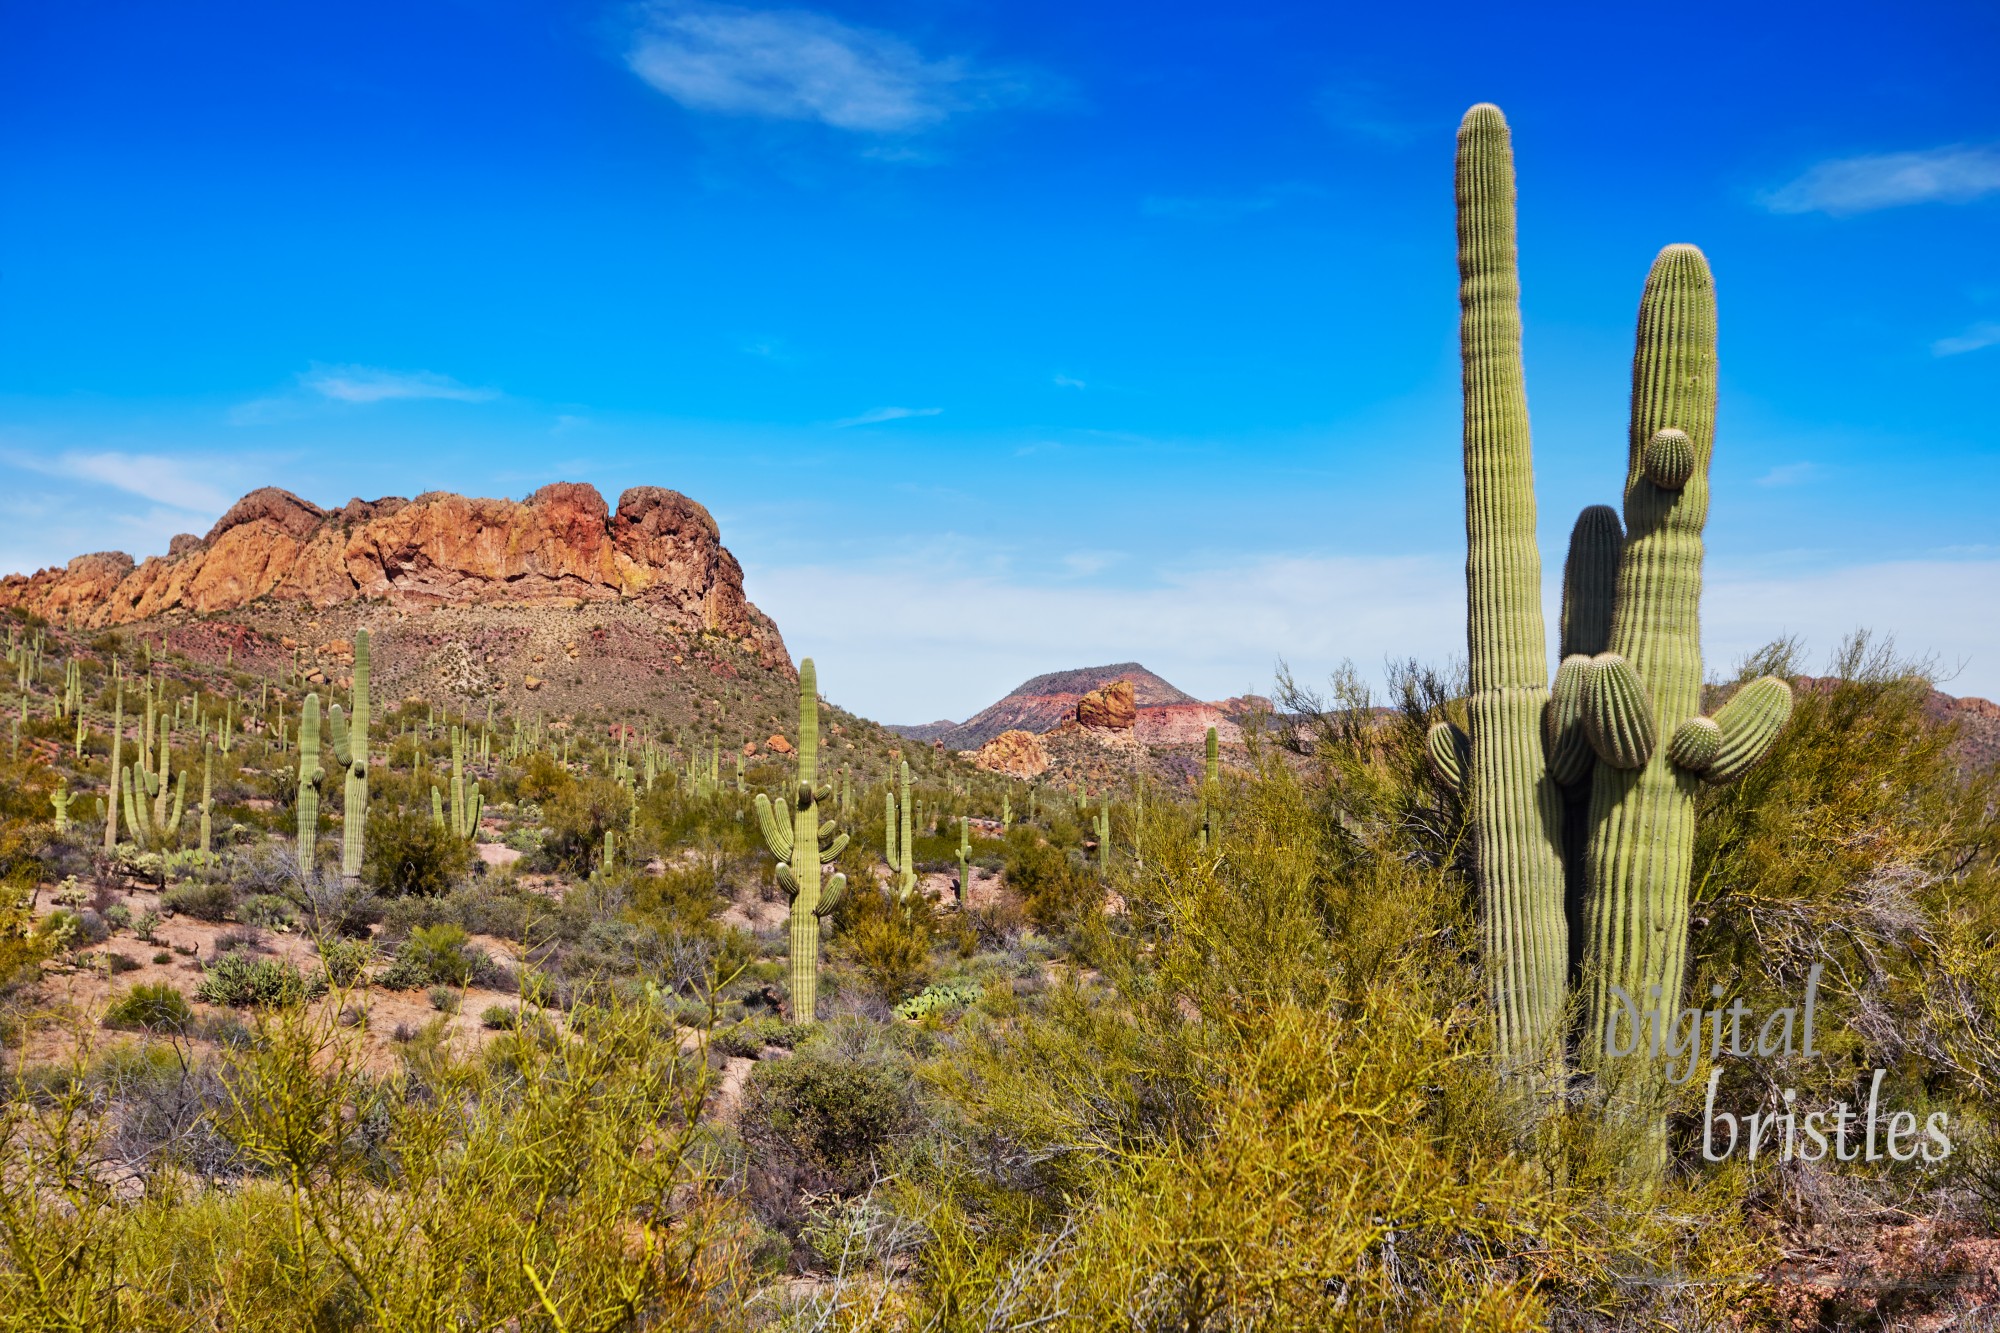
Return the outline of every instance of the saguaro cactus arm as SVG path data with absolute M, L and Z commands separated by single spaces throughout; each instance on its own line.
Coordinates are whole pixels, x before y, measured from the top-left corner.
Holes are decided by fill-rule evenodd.
M 1454 794 L 1462 794 L 1470 761 L 1470 740 L 1461 728 L 1449 721 L 1440 721 L 1431 726 L 1426 735 L 1427 755 L 1432 772 L 1441 784 Z
M 834 873 L 821 886 L 819 903 L 813 909 L 816 916 L 823 919 L 831 915 L 836 908 L 846 889 L 846 879 L 843 873 Z
M 1642 768 L 1651 756 L 1656 742 L 1654 711 L 1643 683 L 1629 662 L 1616 653 L 1603 653 L 1590 660 L 1582 691 L 1583 726 L 1591 747 L 1602 761 L 1615 768 L 1628 770 Z
M 1791 713 L 1794 700 L 1788 683 L 1776 677 L 1764 676 L 1744 686 L 1710 719 L 1702 716 L 1691 719 L 1676 732 L 1670 756 L 1677 765 L 1718 785 L 1736 780 L 1769 754 Z
M 770 798 L 760 791 L 755 798 L 754 805 L 760 830 L 771 853 L 780 863 L 791 862 L 793 854 L 792 832 L 787 823 L 779 819 Z
M 329 709 L 328 720 L 333 751 L 337 761 L 344 769 L 352 763 L 349 742 L 349 729 L 346 716 L 340 704 L 334 702 Z

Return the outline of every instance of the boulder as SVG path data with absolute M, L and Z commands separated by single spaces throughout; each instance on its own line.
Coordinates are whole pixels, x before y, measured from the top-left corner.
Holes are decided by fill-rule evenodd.
M 1017 729 L 1003 732 L 979 748 L 972 756 L 973 764 L 985 770 L 1024 779 L 1032 779 L 1047 771 L 1050 766 L 1050 759 L 1041 739 L 1033 733 Z
M 1131 681 L 1121 679 L 1085 693 L 1078 701 L 1076 707 L 1076 721 L 1084 727 L 1114 730 L 1129 730 L 1135 726 L 1137 718 L 1134 686 Z

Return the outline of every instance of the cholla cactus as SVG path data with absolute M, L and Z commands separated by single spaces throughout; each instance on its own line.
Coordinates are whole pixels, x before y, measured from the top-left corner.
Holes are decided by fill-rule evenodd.
M 831 787 L 817 787 L 817 705 L 816 672 L 811 658 L 800 663 L 800 716 L 797 789 L 786 802 L 788 819 L 781 822 L 772 801 L 761 792 L 754 803 L 761 831 L 771 852 L 777 858 L 776 877 L 790 897 L 790 962 L 792 1019 L 797 1024 L 815 1022 L 820 920 L 831 913 L 845 888 L 845 876 L 835 872 L 822 886 L 821 867 L 836 861 L 849 839 L 830 821 L 819 820 L 819 803 L 832 800 Z

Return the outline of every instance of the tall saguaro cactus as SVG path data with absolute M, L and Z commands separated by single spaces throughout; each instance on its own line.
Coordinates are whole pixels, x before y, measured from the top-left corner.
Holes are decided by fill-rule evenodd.
M 835 872 L 822 886 L 821 867 L 836 860 L 849 841 L 831 820 L 821 823 L 818 804 L 832 799 L 832 788 L 817 786 L 817 703 L 816 672 L 811 658 L 800 663 L 800 714 L 797 786 L 787 801 L 789 819 L 780 822 L 771 799 L 761 792 L 754 801 L 760 828 L 770 850 L 777 859 L 776 876 L 790 897 L 790 956 L 792 1016 L 794 1023 L 809 1024 L 816 1020 L 818 957 L 820 921 L 831 913 L 845 887 L 845 876 Z
M 1623 524 L 1608 506 L 1586 508 L 1574 526 L 1564 573 L 1560 664 L 1552 689 L 1546 682 L 1530 446 L 1521 369 L 1511 144 L 1499 110 L 1482 104 L 1467 113 L 1459 134 L 1457 173 L 1464 380 L 1471 735 L 1441 723 L 1429 735 L 1431 760 L 1442 781 L 1465 794 L 1475 837 L 1485 963 L 1503 1062 L 1516 1066 L 1555 1054 L 1566 971 L 1578 965 L 1584 1005 L 1583 1056 L 1605 1093 L 1628 1106 L 1646 1103 L 1659 1089 L 1641 1066 L 1628 1070 L 1605 1058 L 1606 1023 L 1625 1014 L 1619 991 L 1638 1008 L 1675 1012 L 1684 975 L 1695 784 L 1733 780 L 1767 753 L 1791 708 L 1789 687 L 1770 676 L 1747 685 L 1712 719 L 1698 715 L 1702 679 L 1698 606 L 1716 397 L 1714 284 L 1696 248 L 1671 244 L 1656 258 L 1642 297 L 1634 365 Z M 1640 1033 L 1620 1036 L 1643 1049 Z
M 891 883 L 899 903 L 907 907 L 915 893 L 916 880 L 913 853 L 913 828 L 908 761 L 901 761 L 899 795 L 885 790 L 885 856 L 891 872 Z
M 314 872 L 320 796 L 316 785 L 324 775 L 319 756 L 320 722 L 320 706 L 317 694 L 307 694 L 302 708 L 298 737 L 299 759 L 297 798 L 297 855 L 301 870 L 309 875 Z
M 108 853 L 115 849 L 117 841 L 121 786 L 123 682 L 119 659 L 113 658 L 114 688 L 114 712 L 108 773 L 109 780 L 104 838 L 104 850 Z
M 1791 690 L 1783 680 L 1765 676 L 1742 689 L 1712 719 L 1699 715 L 1703 674 L 1699 632 L 1699 597 L 1716 401 L 1716 319 L 1713 281 L 1705 257 L 1693 246 L 1671 244 L 1656 257 L 1641 299 L 1634 362 L 1624 506 L 1625 530 L 1607 644 L 1579 673 L 1581 728 L 1597 760 L 1592 778 L 1584 892 L 1584 1054 L 1614 1097 L 1641 1102 L 1657 1091 L 1656 1079 L 1629 1078 L 1602 1059 L 1615 986 L 1640 1010 L 1656 1007 L 1663 1016 L 1676 1013 L 1685 970 L 1695 796 L 1700 781 L 1731 781 L 1767 753 L 1791 710 Z M 1618 1039 L 1644 1050 L 1640 1034 L 1625 1032 Z
M 970 851 L 970 816 L 960 816 L 960 839 L 957 856 L 959 868 L 959 873 L 956 897 L 960 907 L 964 906 L 971 881 Z
M 355 632 L 352 695 L 353 716 L 350 723 L 337 703 L 332 706 L 330 719 L 335 757 L 345 770 L 343 801 L 342 875 L 350 880 L 360 876 L 365 847 L 365 830 L 369 794 L 368 771 L 368 737 L 370 718 L 369 682 L 371 662 L 369 634 L 364 628 Z
M 1456 167 L 1467 538 L 1469 737 L 1441 726 L 1431 735 L 1431 753 L 1441 774 L 1464 786 L 1474 837 L 1487 985 L 1502 1065 L 1519 1068 L 1555 1053 L 1569 957 L 1561 844 L 1562 800 L 1547 763 L 1542 732 L 1549 691 L 1529 425 L 1522 365 L 1513 160 L 1508 126 L 1497 108 L 1482 104 L 1468 111 L 1459 130 Z
M 1216 806 L 1220 793 L 1219 739 L 1217 729 L 1212 726 L 1207 729 L 1205 740 L 1205 764 L 1199 827 L 1199 843 L 1206 850 L 1219 840 L 1218 812 Z

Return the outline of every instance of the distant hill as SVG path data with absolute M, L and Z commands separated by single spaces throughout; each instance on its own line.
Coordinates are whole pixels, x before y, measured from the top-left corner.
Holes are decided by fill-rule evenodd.
M 889 727 L 892 731 L 914 740 L 940 742 L 946 749 L 965 750 L 976 749 L 1004 731 L 1017 729 L 1039 734 L 1049 732 L 1074 716 L 1077 701 L 1087 692 L 1122 679 L 1133 683 L 1135 703 L 1144 719 L 1146 709 L 1205 708 L 1204 704 L 1135 661 L 1048 673 L 1030 679 L 993 704 L 961 724 L 937 723 Z

